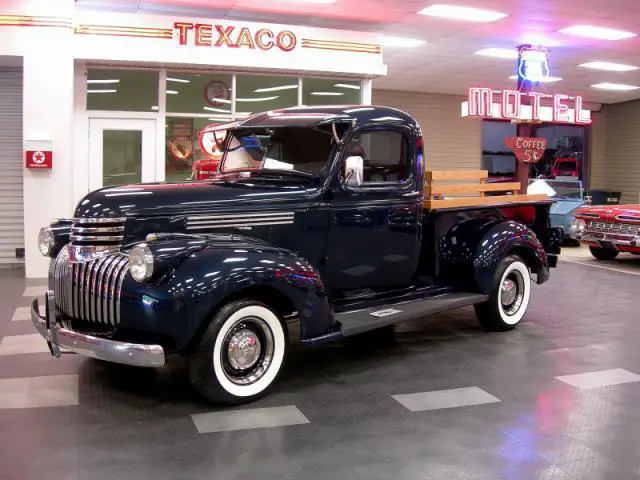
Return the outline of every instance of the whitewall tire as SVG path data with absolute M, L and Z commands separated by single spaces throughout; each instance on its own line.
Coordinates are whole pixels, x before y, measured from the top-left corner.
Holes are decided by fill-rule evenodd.
M 275 313 L 262 303 L 250 300 L 243 300 L 229 303 L 219 310 L 204 333 L 199 344 L 191 356 L 189 364 L 190 381 L 198 391 L 210 400 L 222 403 L 235 404 L 253 401 L 263 395 L 275 381 L 284 363 L 287 346 L 286 333 L 282 323 Z
M 489 300 L 484 303 L 475 305 L 476 316 L 484 328 L 489 331 L 504 331 L 512 329 L 521 322 L 526 313 L 529 304 L 531 293 L 531 278 L 529 268 L 518 255 L 510 255 L 502 260 L 496 270 L 493 280 Z

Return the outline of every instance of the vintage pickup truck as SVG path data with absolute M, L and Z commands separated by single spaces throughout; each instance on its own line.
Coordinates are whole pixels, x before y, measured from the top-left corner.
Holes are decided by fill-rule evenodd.
M 73 219 L 55 221 L 39 233 L 39 250 L 52 259 L 44 309 L 33 303 L 30 317 L 56 357 L 64 350 L 112 362 L 147 367 L 161 367 L 171 353 L 187 356 L 189 376 L 196 389 L 211 400 L 230 404 L 250 401 L 265 393 L 276 379 L 291 345 L 327 342 L 454 308 L 473 305 L 480 323 L 489 331 L 512 330 L 524 317 L 530 298 L 532 281 L 545 282 L 560 253 L 560 232 L 550 227 L 549 212 L 552 201 L 543 196 L 517 194 L 519 184 L 483 184 L 486 172 L 427 172 L 424 165 L 423 141 L 419 125 L 410 115 L 391 108 L 367 106 L 298 108 L 270 111 L 221 128 L 218 142 L 224 152 L 217 177 L 211 180 L 178 184 L 143 184 L 104 188 L 90 193 L 78 203 Z M 451 184 L 454 178 L 473 180 L 475 184 Z M 509 195 L 483 195 L 511 189 Z

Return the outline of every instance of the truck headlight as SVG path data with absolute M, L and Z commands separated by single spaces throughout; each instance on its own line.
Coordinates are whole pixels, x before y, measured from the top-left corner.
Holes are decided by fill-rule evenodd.
M 129 254 L 129 269 L 132 276 L 137 282 L 143 282 L 151 278 L 154 268 L 154 260 L 152 252 L 146 244 L 142 243 L 137 245 L 132 248 Z
M 586 228 L 586 223 L 584 220 L 578 219 L 574 219 L 571 224 L 571 229 L 572 233 L 583 233 Z
M 43 256 L 49 256 L 53 250 L 55 245 L 55 237 L 53 232 L 51 228 L 47 227 L 43 227 L 39 232 L 38 237 L 38 247 L 40 251 Z

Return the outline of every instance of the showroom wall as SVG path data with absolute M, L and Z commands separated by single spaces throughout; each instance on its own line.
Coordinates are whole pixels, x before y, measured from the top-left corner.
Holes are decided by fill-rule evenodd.
M 406 111 L 417 119 L 422 129 L 425 145 L 427 168 L 443 170 L 448 169 L 481 169 L 482 140 L 482 121 L 461 117 L 461 103 L 465 98 L 461 96 L 431 94 L 416 92 L 395 91 L 375 89 L 375 81 L 371 99 L 374 105 L 384 105 L 394 107 Z
M 633 101 L 616 104 L 605 105 L 601 113 L 594 114 L 594 123 L 592 143 L 592 151 L 593 165 L 592 180 L 594 188 L 603 188 L 622 192 L 621 203 L 640 203 L 640 193 L 640 101 Z

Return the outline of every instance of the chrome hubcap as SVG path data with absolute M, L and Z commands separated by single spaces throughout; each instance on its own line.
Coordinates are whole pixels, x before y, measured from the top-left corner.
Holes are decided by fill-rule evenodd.
M 258 336 L 249 329 L 244 328 L 233 333 L 229 340 L 228 349 L 228 357 L 230 365 L 235 369 L 242 370 L 253 367 L 258 360 L 261 352 L 261 345 Z
M 505 314 L 509 316 L 515 315 L 520 309 L 524 300 L 525 290 L 525 282 L 522 275 L 519 271 L 515 270 L 509 273 L 504 279 L 500 289 L 500 303 Z
M 513 303 L 516 297 L 517 293 L 517 287 L 515 281 L 509 278 L 506 278 L 502 285 L 502 295 L 501 297 L 502 305 L 507 306 Z

